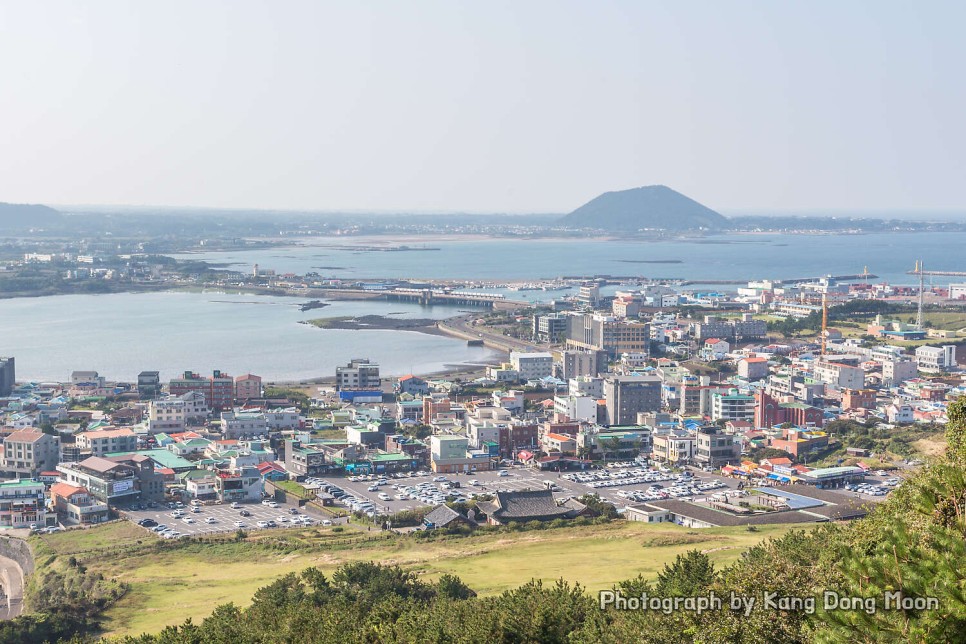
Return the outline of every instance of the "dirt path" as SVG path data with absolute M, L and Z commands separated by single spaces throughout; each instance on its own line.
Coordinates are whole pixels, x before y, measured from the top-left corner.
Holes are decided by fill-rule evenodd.
M 12 619 L 20 615 L 23 609 L 23 592 L 24 576 L 20 565 L 11 559 L 0 556 L 0 581 L 4 594 L 4 601 L 0 602 L 0 619 Z

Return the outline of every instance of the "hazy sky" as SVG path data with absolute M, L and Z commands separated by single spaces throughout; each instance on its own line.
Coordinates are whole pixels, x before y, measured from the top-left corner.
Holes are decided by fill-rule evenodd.
M 966 2 L 735 2 L 555 1 L 467 2 L 119 1 L 71 2 L 0 0 L 0 201 L 317 209 L 538 212 L 567 212 L 601 192 L 663 182 L 715 209 L 966 209 Z

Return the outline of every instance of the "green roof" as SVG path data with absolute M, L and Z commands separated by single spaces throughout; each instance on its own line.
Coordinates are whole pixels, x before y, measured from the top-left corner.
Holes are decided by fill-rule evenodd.
M 38 481 L 31 479 L 25 479 L 21 480 L 12 480 L 0 482 L 0 488 L 8 489 L 13 488 L 23 488 L 39 486 L 43 486 L 43 484 Z
M 181 457 L 166 449 L 158 448 L 159 449 L 140 450 L 136 452 L 126 452 L 110 453 L 105 456 L 109 457 L 116 456 L 128 456 L 136 454 L 147 456 L 153 460 L 161 466 L 177 470 L 178 469 L 192 468 L 195 464 Z
M 381 453 L 369 457 L 369 460 L 375 462 L 400 461 L 413 459 L 413 457 L 407 454 L 397 453 Z

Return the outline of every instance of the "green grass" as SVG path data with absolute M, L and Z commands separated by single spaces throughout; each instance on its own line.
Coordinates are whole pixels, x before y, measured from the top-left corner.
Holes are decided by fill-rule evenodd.
M 39 535 L 33 538 L 35 547 L 55 555 L 66 555 L 75 554 L 154 542 L 158 540 L 155 535 L 127 521 L 117 521 L 87 529 L 73 529 L 48 535 Z
M 756 532 L 732 528 L 693 530 L 670 524 L 650 524 L 620 521 L 608 524 L 514 533 L 484 534 L 427 541 L 406 537 L 354 546 L 340 546 L 341 539 L 363 536 L 358 533 L 333 534 L 330 530 L 313 530 L 297 534 L 283 533 L 290 546 L 280 553 L 260 546 L 257 541 L 270 542 L 279 538 L 276 532 L 255 533 L 248 541 L 211 544 L 189 542 L 170 549 L 145 548 L 140 552 L 123 552 L 111 557 L 84 557 L 88 569 L 130 583 L 131 591 L 104 614 L 107 634 L 119 635 L 155 632 L 167 625 L 180 623 L 189 617 L 199 621 L 219 604 L 230 602 L 247 606 L 254 592 L 282 575 L 314 566 L 330 573 L 344 562 L 369 560 L 403 566 L 431 580 L 447 572 L 460 576 L 468 585 L 484 595 L 498 593 L 536 578 L 547 580 L 563 578 L 595 591 L 640 574 L 653 578 L 665 564 L 693 547 L 706 552 L 719 567 L 734 562 L 744 550 L 766 537 L 784 534 L 788 526 L 763 526 Z

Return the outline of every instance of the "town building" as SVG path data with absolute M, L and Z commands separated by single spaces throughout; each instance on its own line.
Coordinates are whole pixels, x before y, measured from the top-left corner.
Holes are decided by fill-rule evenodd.
M 143 371 L 138 374 L 137 385 L 138 395 L 141 400 L 151 400 L 159 396 L 161 392 L 160 371 Z
M 0 482 L 0 528 L 27 528 L 33 525 L 43 526 L 46 522 L 45 485 L 38 481 L 30 479 L 14 479 Z
M 872 389 L 861 389 L 855 390 L 851 389 L 847 389 L 843 391 L 841 408 L 845 411 L 861 409 L 875 409 L 876 405 L 876 392 Z
M 367 359 L 356 358 L 351 360 L 347 365 L 336 369 L 336 390 L 342 390 L 375 391 L 381 388 L 380 366 Z
M 153 400 L 149 403 L 148 420 L 149 433 L 175 433 L 183 431 L 186 426 L 186 402 L 180 398 L 170 398 L 162 400 Z
M 596 376 L 602 371 L 606 371 L 607 365 L 607 356 L 605 352 L 592 350 L 571 350 L 560 351 L 558 375 L 561 379 L 566 380 L 582 376 Z
M 235 390 L 235 400 L 243 404 L 252 399 L 262 398 L 262 377 L 250 373 L 236 377 L 234 382 Z
M 510 361 L 511 367 L 519 373 L 519 378 L 524 381 L 537 380 L 553 376 L 553 358 L 552 354 L 544 352 L 510 352 Z
M 766 378 L 769 374 L 769 366 L 768 359 L 763 357 L 749 357 L 738 360 L 737 369 L 738 375 L 743 378 L 750 381 L 754 381 Z
M 284 445 L 284 462 L 286 471 L 294 478 L 299 479 L 306 477 L 323 475 L 326 471 L 326 452 L 318 445 L 287 438 Z
M 814 369 L 815 378 L 827 385 L 836 389 L 863 389 L 865 384 L 865 372 L 859 367 L 839 362 L 823 361 L 816 362 Z
M 0 397 L 10 396 L 16 383 L 15 362 L 15 358 L 11 357 L 0 357 Z
M 572 421 L 595 423 L 597 420 L 597 402 L 598 398 L 584 395 L 559 395 L 554 397 L 554 410 L 557 415 L 564 416 Z
M 615 359 L 623 353 L 648 353 L 650 344 L 648 323 L 632 322 L 619 318 L 593 313 L 569 314 L 566 343 L 568 348 L 593 351 L 602 351 Z
M 725 433 L 721 427 L 703 427 L 698 429 L 695 435 L 696 442 L 695 446 L 694 461 L 697 465 L 717 469 L 725 465 L 737 464 L 740 459 L 740 445 L 732 435 Z
M 426 380 L 411 374 L 400 377 L 396 383 L 395 390 L 397 394 L 405 394 L 417 397 L 428 395 L 430 392 L 430 388 Z
M 725 393 L 716 392 L 711 395 L 711 421 L 727 420 L 753 421 L 755 416 L 755 400 L 752 396 L 740 394 L 737 389 L 732 389 Z
M 919 370 L 930 373 L 944 372 L 957 369 L 956 352 L 956 345 L 945 345 L 940 347 L 921 346 L 916 348 L 915 355 L 916 362 Z
M 179 378 L 169 380 L 169 393 L 173 396 L 180 396 L 193 392 L 198 392 L 204 395 L 205 403 L 208 408 L 215 410 L 229 409 L 233 405 L 235 390 L 234 380 L 230 375 L 214 369 L 212 377 L 204 378 L 195 373 L 187 371 Z
M 58 482 L 51 485 L 50 490 L 50 496 L 51 506 L 57 515 L 59 521 L 66 524 L 77 525 L 91 525 L 101 523 L 109 520 L 109 505 L 95 499 L 86 488 L 65 483 Z
M 164 484 L 163 475 L 155 469 L 154 461 L 150 457 L 139 454 L 105 457 L 92 456 L 75 463 L 62 463 L 55 468 L 60 472 L 62 481 L 72 485 L 86 488 L 94 498 L 109 505 L 130 503 L 135 501 L 158 502 L 163 500 L 164 492 Z
M 42 472 L 53 470 L 60 461 L 60 441 L 58 437 L 32 428 L 27 428 L 15 431 L 7 435 L 3 440 L 2 470 L 6 476 L 20 478 L 35 478 Z
M 568 319 L 566 315 L 559 313 L 554 313 L 545 315 L 533 315 L 532 333 L 534 340 L 540 342 L 557 343 L 562 341 L 566 334 Z
M 806 430 L 799 427 L 782 429 L 782 437 L 770 439 L 770 447 L 788 452 L 794 459 L 799 460 L 812 453 L 827 449 L 829 439 L 825 432 L 814 430 Z
M 890 357 L 881 361 L 882 367 L 882 385 L 886 387 L 893 387 L 918 376 L 918 366 L 917 361 L 909 358 Z
M 220 414 L 222 438 L 234 439 L 264 436 L 267 432 L 268 428 L 265 414 L 259 411 L 225 411 Z
M 672 464 L 682 464 L 691 462 L 695 456 L 696 436 L 683 430 L 673 429 L 666 431 L 660 431 L 652 434 L 652 446 L 651 451 L 652 457 L 656 460 Z
M 751 314 L 742 314 L 741 319 L 721 319 L 715 316 L 705 316 L 702 322 L 693 323 L 693 334 L 696 340 L 703 341 L 710 338 L 719 338 L 729 340 L 759 339 L 767 336 L 767 323 L 762 320 L 755 320 Z
M 607 418 L 607 425 L 630 425 L 636 422 L 638 412 L 657 411 L 661 409 L 661 380 L 655 376 L 611 376 L 604 379 L 604 398 L 606 402 Z
M 138 437 L 130 428 L 105 428 L 92 431 L 84 431 L 75 435 L 75 442 L 82 452 L 95 456 L 103 456 L 110 453 L 136 451 L 138 443 Z

